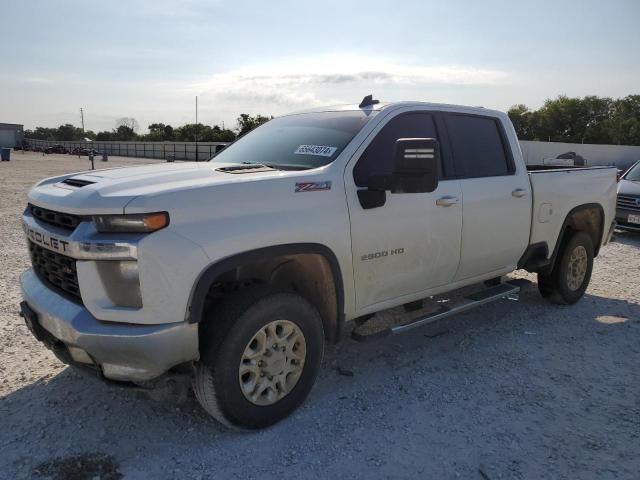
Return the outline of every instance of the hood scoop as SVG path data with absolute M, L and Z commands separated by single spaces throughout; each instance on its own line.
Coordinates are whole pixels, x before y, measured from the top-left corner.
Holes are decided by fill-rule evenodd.
M 256 173 L 273 171 L 277 169 L 275 169 L 266 165 L 258 164 L 249 164 L 245 165 L 242 165 L 225 167 L 221 167 L 215 170 L 224 173 L 237 174 Z
M 81 179 L 73 178 L 69 178 L 60 183 L 63 183 L 67 185 L 79 188 L 83 187 L 87 185 L 93 184 L 96 182 Z

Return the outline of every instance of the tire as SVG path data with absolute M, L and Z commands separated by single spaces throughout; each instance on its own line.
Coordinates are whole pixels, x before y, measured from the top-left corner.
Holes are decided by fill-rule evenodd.
M 249 430 L 267 427 L 287 417 L 303 403 L 314 385 L 322 361 L 324 346 L 324 333 L 320 316 L 317 310 L 300 295 L 274 289 L 268 286 L 257 286 L 242 290 L 224 300 L 201 337 L 201 359 L 196 363 L 193 380 L 193 387 L 196 397 L 203 408 L 219 422 L 229 427 Z M 257 394 L 267 382 L 270 386 L 261 394 Z M 247 352 L 255 356 L 249 361 Z
M 561 248 L 552 272 L 548 274 L 538 274 L 538 287 L 542 296 L 553 303 L 569 305 L 574 304 L 583 296 L 589 284 L 593 266 L 593 243 L 590 236 L 584 232 L 576 232 L 566 239 Z
M 553 296 L 556 289 L 555 278 L 550 274 L 546 274 L 538 273 L 538 288 L 541 295 L 544 299 L 549 299 Z

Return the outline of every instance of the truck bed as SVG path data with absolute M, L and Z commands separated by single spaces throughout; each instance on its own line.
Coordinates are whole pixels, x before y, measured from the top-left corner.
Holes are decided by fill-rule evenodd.
M 608 233 L 608 227 L 614 219 L 616 192 L 616 168 L 599 166 L 593 167 L 577 167 L 527 166 L 533 194 L 533 204 L 530 245 L 547 241 L 550 257 L 560 234 L 565 218 L 574 208 L 582 205 L 597 204 L 602 205 L 605 217 L 600 243 L 604 242 Z
M 602 168 L 605 169 L 616 167 L 602 166 L 591 166 L 569 165 L 540 165 L 536 164 L 532 165 L 528 164 L 526 166 L 528 172 L 554 171 L 561 170 L 573 170 L 579 169 L 581 170 Z

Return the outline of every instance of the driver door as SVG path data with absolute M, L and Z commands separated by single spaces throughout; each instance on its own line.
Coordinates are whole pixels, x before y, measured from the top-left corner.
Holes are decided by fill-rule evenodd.
M 365 188 L 370 174 L 391 173 L 393 167 L 395 142 L 400 138 L 440 138 L 441 120 L 436 112 L 419 112 L 413 111 L 395 115 L 377 127 L 370 142 L 360 147 L 345 172 L 345 181 L 351 226 L 353 262 L 357 308 L 360 315 L 410 301 L 407 297 L 453 281 L 459 263 L 462 225 L 462 194 L 460 182 L 454 178 L 450 152 L 445 152 L 441 141 L 442 163 L 438 187 L 431 193 L 386 193 L 386 204 L 375 208 L 364 208 L 359 201 L 357 190 Z

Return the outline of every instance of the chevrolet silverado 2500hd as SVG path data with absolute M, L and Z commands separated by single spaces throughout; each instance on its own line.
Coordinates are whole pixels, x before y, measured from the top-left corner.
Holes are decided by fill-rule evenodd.
M 319 109 L 279 117 L 250 132 L 205 163 L 175 163 L 91 171 L 45 179 L 31 189 L 22 221 L 33 267 L 21 275 L 22 314 L 33 333 L 67 363 L 90 367 L 105 379 L 141 383 L 178 368 L 191 370 L 196 397 L 207 411 L 226 425 L 251 429 L 270 425 L 287 416 L 303 402 L 317 377 L 325 342 L 336 342 L 346 321 L 360 325 L 380 312 L 405 305 L 407 316 L 371 335 L 397 333 L 516 292 L 519 287 L 499 279 L 519 267 L 537 273 L 540 294 L 556 303 L 573 304 L 581 298 L 590 280 L 594 257 L 608 240 L 614 223 L 616 184 L 614 168 L 551 168 L 526 166 L 513 128 L 506 114 L 488 109 L 414 102 L 381 104 L 368 97 L 359 105 Z M 456 305 L 423 313 L 422 298 L 477 286 Z

